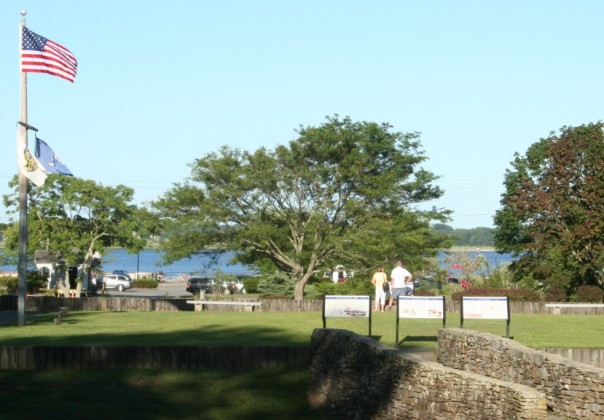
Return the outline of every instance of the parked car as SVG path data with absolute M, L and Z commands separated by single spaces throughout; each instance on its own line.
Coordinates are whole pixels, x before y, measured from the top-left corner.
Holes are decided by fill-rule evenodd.
M 129 276 L 114 274 L 108 274 L 103 277 L 103 284 L 106 289 L 116 289 L 121 292 L 122 291 L 132 288 L 133 284 L 132 280 Z
M 211 278 L 203 277 L 192 277 L 187 280 L 186 287 L 186 291 L 193 294 L 199 294 L 202 290 L 206 293 L 212 293 L 212 286 L 215 282 L 215 279 Z

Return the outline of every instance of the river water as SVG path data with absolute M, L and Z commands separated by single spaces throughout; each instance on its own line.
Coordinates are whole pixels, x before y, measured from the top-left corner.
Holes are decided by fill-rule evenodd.
M 217 252 L 204 252 L 188 258 L 184 258 L 173 263 L 165 265 L 161 263 L 163 252 L 158 250 L 148 249 L 132 254 L 123 249 L 113 249 L 108 251 L 102 260 L 103 270 L 109 272 L 116 270 L 125 270 L 130 273 L 147 273 L 162 272 L 167 279 L 175 279 L 182 275 L 191 275 L 214 276 L 217 271 L 227 274 L 244 276 L 254 274 L 254 269 L 238 263 L 234 265 L 231 261 L 235 255 L 233 251 Z M 513 257 L 509 254 L 502 254 L 492 251 L 468 251 L 470 258 L 474 258 L 479 252 L 486 257 L 490 267 L 493 268 L 501 264 L 510 262 Z M 447 270 L 454 277 L 461 275 L 461 270 L 449 266 L 445 261 L 446 252 L 440 251 L 437 256 L 441 267 Z M 0 271 L 7 272 L 16 272 L 17 268 L 13 265 L 0 266 Z

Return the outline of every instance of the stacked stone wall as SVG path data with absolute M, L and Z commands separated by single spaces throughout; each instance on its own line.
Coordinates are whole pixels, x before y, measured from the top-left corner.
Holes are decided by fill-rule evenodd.
M 544 394 L 528 387 L 445 367 L 437 363 L 426 361 L 416 356 L 402 354 L 396 349 L 385 346 L 371 339 L 359 336 L 349 331 L 330 329 L 316 329 L 313 333 L 311 343 L 311 381 L 310 400 L 313 405 L 324 407 L 332 418 L 368 419 L 380 418 L 443 419 L 491 419 L 495 418 L 518 419 L 546 419 L 547 409 Z
M 604 419 L 604 369 L 572 361 L 560 356 L 532 349 L 508 339 L 485 333 L 455 328 L 446 328 L 439 331 L 437 360 L 445 366 L 529 386 L 542 392 L 546 395 L 548 407 L 555 413 L 569 418 L 596 419 Z

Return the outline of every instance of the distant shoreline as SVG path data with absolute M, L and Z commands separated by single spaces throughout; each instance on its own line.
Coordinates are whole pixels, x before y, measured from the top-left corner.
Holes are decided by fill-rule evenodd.
M 492 246 L 453 246 L 450 248 L 442 251 L 462 252 L 479 251 L 492 252 L 496 252 L 495 248 Z

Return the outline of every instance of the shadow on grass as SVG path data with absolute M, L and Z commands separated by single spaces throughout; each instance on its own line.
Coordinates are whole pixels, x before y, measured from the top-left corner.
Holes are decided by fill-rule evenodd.
M 310 408 L 306 397 L 310 381 L 307 366 L 284 368 L 252 369 L 236 371 L 212 370 L 179 371 L 157 370 L 89 370 L 84 373 L 80 370 L 8 371 L 0 371 L 0 404 L 4 413 L 10 413 L 10 419 L 26 419 L 37 418 L 54 419 L 65 418 L 70 413 L 77 413 L 77 419 L 104 419 L 127 418 L 151 419 L 170 418 L 196 418 L 213 419 L 236 418 L 240 419 L 291 418 L 302 419 L 327 418 L 324 414 Z
M 186 418 L 223 419 L 227 418 L 250 419 L 282 418 L 311 419 L 327 418 L 324 413 L 311 409 L 307 399 L 311 377 L 306 364 L 283 367 L 173 370 L 168 369 L 55 369 L 18 371 L 8 370 L 0 371 L 0 408 L 13 419 L 55 419 L 68 417 L 75 413 L 78 419 L 104 419 L 127 418 L 153 419 Z M 28 314 L 26 328 L 18 327 L 19 335 L 11 337 L 0 336 L 0 345 L 87 346 L 251 346 L 261 345 L 292 346 L 310 345 L 308 341 L 288 332 L 291 326 L 233 325 L 215 321 L 180 329 L 156 332 L 129 332 L 127 326 L 114 334 L 107 332 L 106 324 L 113 321 L 127 322 L 128 318 L 113 315 L 119 313 L 109 312 L 103 318 L 104 332 L 94 332 L 96 313 L 73 311 L 63 318 L 60 326 L 53 323 L 58 313 Z M 91 330 L 84 334 L 58 335 L 72 326 L 78 326 L 78 332 L 89 325 Z M 155 315 L 150 322 L 161 322 L 162 316 Z M 192 317 L 183 317 L 183 322 L 191 321 Z M 141 319 L 135 316 L 134 323 Z
M 438 336 L 405 336 L 398 344 L 398 346 L 419 347 L 432 347 L 432 344 L 436 344 L 438 341 Z

